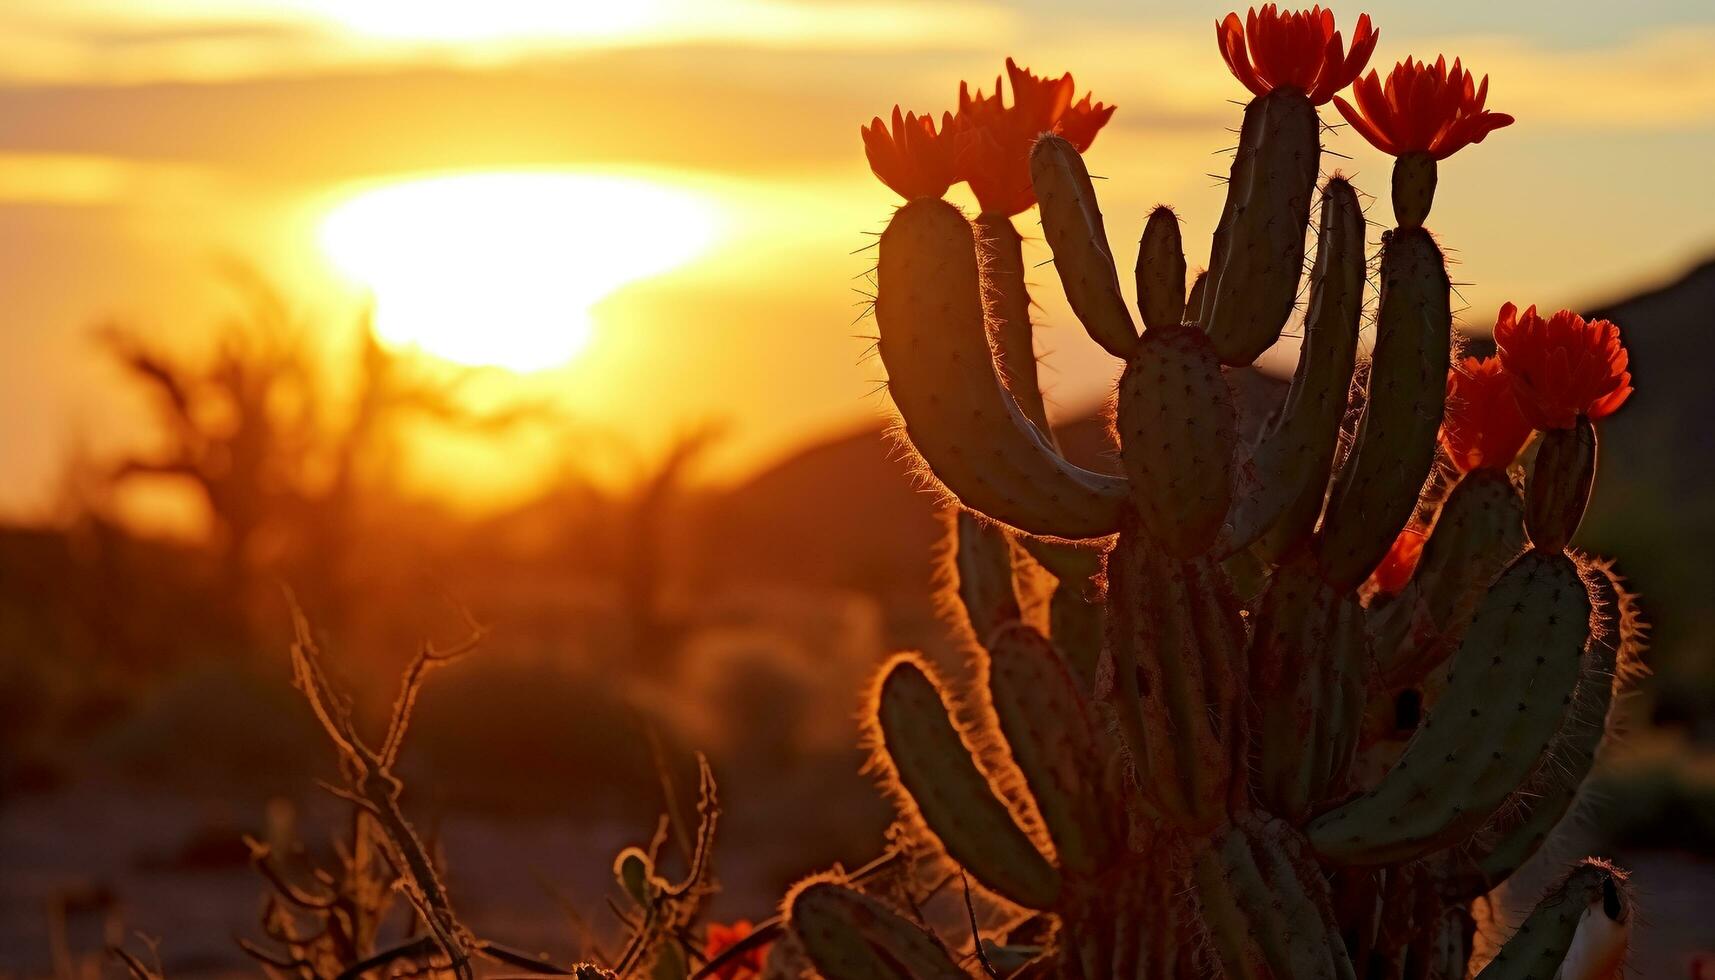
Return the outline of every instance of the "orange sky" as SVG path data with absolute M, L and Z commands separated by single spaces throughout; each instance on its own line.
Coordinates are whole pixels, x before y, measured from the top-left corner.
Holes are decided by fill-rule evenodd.
M 1096 96 L 1121 108 L 1089 153 L 1122 265 L 1143 216 L 1159 200 L 1178 206 L 1196 266 L 1216 212 L 1242 88 L 1224 73 L 1210 25 L 1226 6 L 1092 1 L 1073 5 L 858 0 L 660 0 L 631 5 L 485 0 L 484 4 L 428 6 L 391 0 L 11 0 L 0 9 L 0 240 L 5 244 L 5 314 L 0 326 L 0 514 L 38 514 L 51 498 L 65 455 L 74 444 L 107 452 L 145 437 L 137 405 L 89 342 L 92 324 L 117 315 L 170 343 L 194 346 L 232 305 L 217 264 L 242 257 L 286 290 L 340 344 L 362 300 L 364 274 L 392 276 L 378 288 L 382 319 L 415 309 L 451 316 L 458 303 L 408 292 L 413 264 L 447 259 L 440 251 L 410 251 L 441 235 L 527 277 L 503 288 L 510 322 L 566 323 L 570 362 L 511 383 L 564 404 L 592 433 L 647 448 L 708 419 L 729 425 L 715 475 L 736 475 L 812 437 L 884 410 L 879 368 L 853 319 L 868 257 L 858 253 L 895 202 L 866 171 L 856 127 L 900 100 L 910 109 L 950 107 L 960 77 L 990 83 L 1007 53 L 1040 70 L 1071 70 Z M 1504 299 L 1560 305 L 1599 299 L 1674 272 L 1715 248 L 1715 10 L 1699 0 L 1667 0 L 1622 8 L 1596 2 L 1367 6 L 1383 34 L 1373 64 L 1384 68 L 1403 55 L 1457 54 L 1492 78 L 1491 106 L 1518 116 L 1516 125 L 1445 163 L 1432 224 L 1459 260 L 1467 322 L 1481 328 Z M 329 255 L 326 215 L 364 193 L 437 174 L 530 173 L 523 185 L 490 182 L 462 186 L 542 188 L 543 206 L 407 197 L 394 211 L 369 206 L 369 223 L 354 234 L 368 260 Z M 1080 333 L 1044 268 L 1038 295 L 1050 355 L 1045 380 L 1059 406 L 1081 410 L 1103 394 L 1115 367 Z M 464 496 L 505 496 L 553 461 L 515 453 L 472 470 Z M 1333 134 L 1341 165 L 1371 192 L 1385 193 L 1387 164 L 1350 132 Z M 425 208 L 444 220 L 393 234 L 373 213 L 420 216 Z M 462 350 L 504 341 L 495 324 L 472 324 Z M 555 182 L 555 175 L 595 175 L 608 183 Z M 638 253 L 655 234 L 671 255 Z M 530 233 L 506 234 L 509 220 L 527 221 Z

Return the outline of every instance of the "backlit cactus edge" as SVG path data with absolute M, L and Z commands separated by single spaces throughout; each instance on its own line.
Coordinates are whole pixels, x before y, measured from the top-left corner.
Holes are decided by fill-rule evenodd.
M 881 237 L 875 309 L 881 356 L 907 439 L 957 504 L 955 588 L 979 648 L 975 690 L 956 695 L 919 656 L 896 656 L 878 676 L 869 711 L 879 770 L 915 837 L 1016 911 L 1023 928 L 983 937 L 984 957 L 962 955 L 904 910 L 833 875 L 809 879 L 786 899 L 791 930 L 828 980 L 969 976 L 974 969 L 1021 977 L 1465 977 L 1472 956 L 1473 904 L 1528 859 L 1567 810 L 1604 734 L 1617 680 L 1637 653 L 1631 603 L 1606 566 L 1565 550 L 1585 508 L 1596 458 L 1593 425 L 1631 391 L 1614 325 L 1503 309 L 1496 359 L 1453 362 L 1449 277 L 1427 219 L 1439 160 L 1506 123 L 1462 68 L 1405 61 L 1387 80 L 1359 78 L 1378 36 L 1363 17 L 1346 52 L 1329 12 L 1280 13 L 1270 7 L 1216 25 L 1226 63 L 1251 92 L 1207 271 L 1188 290 L 1178 217 L 1158 207 L 1145 223 L 1136 273 L 1141 334 L 1125 301 L 1082 152 L 1114 110 L 1009 64 L 1014 105 L 961 89 L 958 116 L 879 119 L 863 133 L 874 171 L 906 199 Z M 1034 203 L 1070 305 L 1093 339 L 1122 362 L 1113 422 L 1123 476 L 1085 471 L 1059 454 L 1037 386 L 1020 239 L 1010 219 Z M 1322 180 L 1299 363 L 1281 407 L 1255 437 L 1242 438 L 1228 375 L 1276 343 L 1295 306 L 1321 164 L 1319 107 L 1355 81 L 1356 105 L 1335 100 L 1359 133 L 1397 158 L 1391 194 L 1397 226 L 1382 234 L 1373 352 L 1357 371 L 1367 281 L 1366 220 L 1354 187 L 1339 175 Z M 1574 867 L 1480 974 L 1483 978 L 1617 977 L 1630 916 L 1622 872 L 1593 859 Z M 984 210 L 974 222 L 940 197 L 956 181 L 968 181 Z M 1533 429 L 1543 432 L 1528 468 L 1517 460 Z

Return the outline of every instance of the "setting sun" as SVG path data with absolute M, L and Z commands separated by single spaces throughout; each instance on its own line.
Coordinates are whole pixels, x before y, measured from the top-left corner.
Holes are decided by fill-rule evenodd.
M 695 193 L 632 177 L 538 172 L 498 172 L 420 178 L 360 192 L 336 205 L 321 224 L 320 245 L 341 272 L 374 295 L 376 332 L 394 346 L 413 346 L 451 361 L 529 371 L 554 367 L 574 357 L 591 338 L 591 308 L 622 286 L 669 271 L 700 255 L 713 240 L 717 221 L 713 205 Z

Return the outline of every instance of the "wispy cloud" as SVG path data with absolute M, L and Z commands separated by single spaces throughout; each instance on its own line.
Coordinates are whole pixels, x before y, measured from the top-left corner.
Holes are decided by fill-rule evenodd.
M 698 45 L 735 45 L 764 49 L 913 50 L 1002 45 L 1015 34 L 1019 18 L 1007 9 L 966 0 L 818 0 L 631 0 L 607 4 L 542 0 L 486 0 L 480 3 L 421 4 L 410 0 L 153 0 L 146 4 L 104 0 L 10 0 L 0 11 L 0 77 L 16 82 L 132 84 L 167 81 L 214 81 L 364 68 L 502 65 L 549 55 L 623 48 Z

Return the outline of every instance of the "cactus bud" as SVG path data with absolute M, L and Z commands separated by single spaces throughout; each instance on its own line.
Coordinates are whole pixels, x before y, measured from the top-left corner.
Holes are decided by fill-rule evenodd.
M 1401 228 L 1420 228 L 1431 208 L 1438 177 L 1438 165 L 1434 156 L 1426 152 L 1411 152 L 1397 158 L 1392 171 L 1392 201 L 1396 220 Z
M 1546 430 L 1542 437 L 1534 464 L 1526 483 L 1525 506 L 1525 526 L 1534 548 L 1554 553 L 1563 550 L 1576 532 L 1584 514 L 1593 482 L 1597 458 L 1597 441 L 1593 424 L 1588 417 L 1580 416 L 1572 428 Z
M 1168 206 L 1159 206 L 1151 211 L 1140 240 L 1135 273 L 1139 311 L 1146 328 L 1159 329 L 1184 323 L 1186 265 L 1177 215 Z

